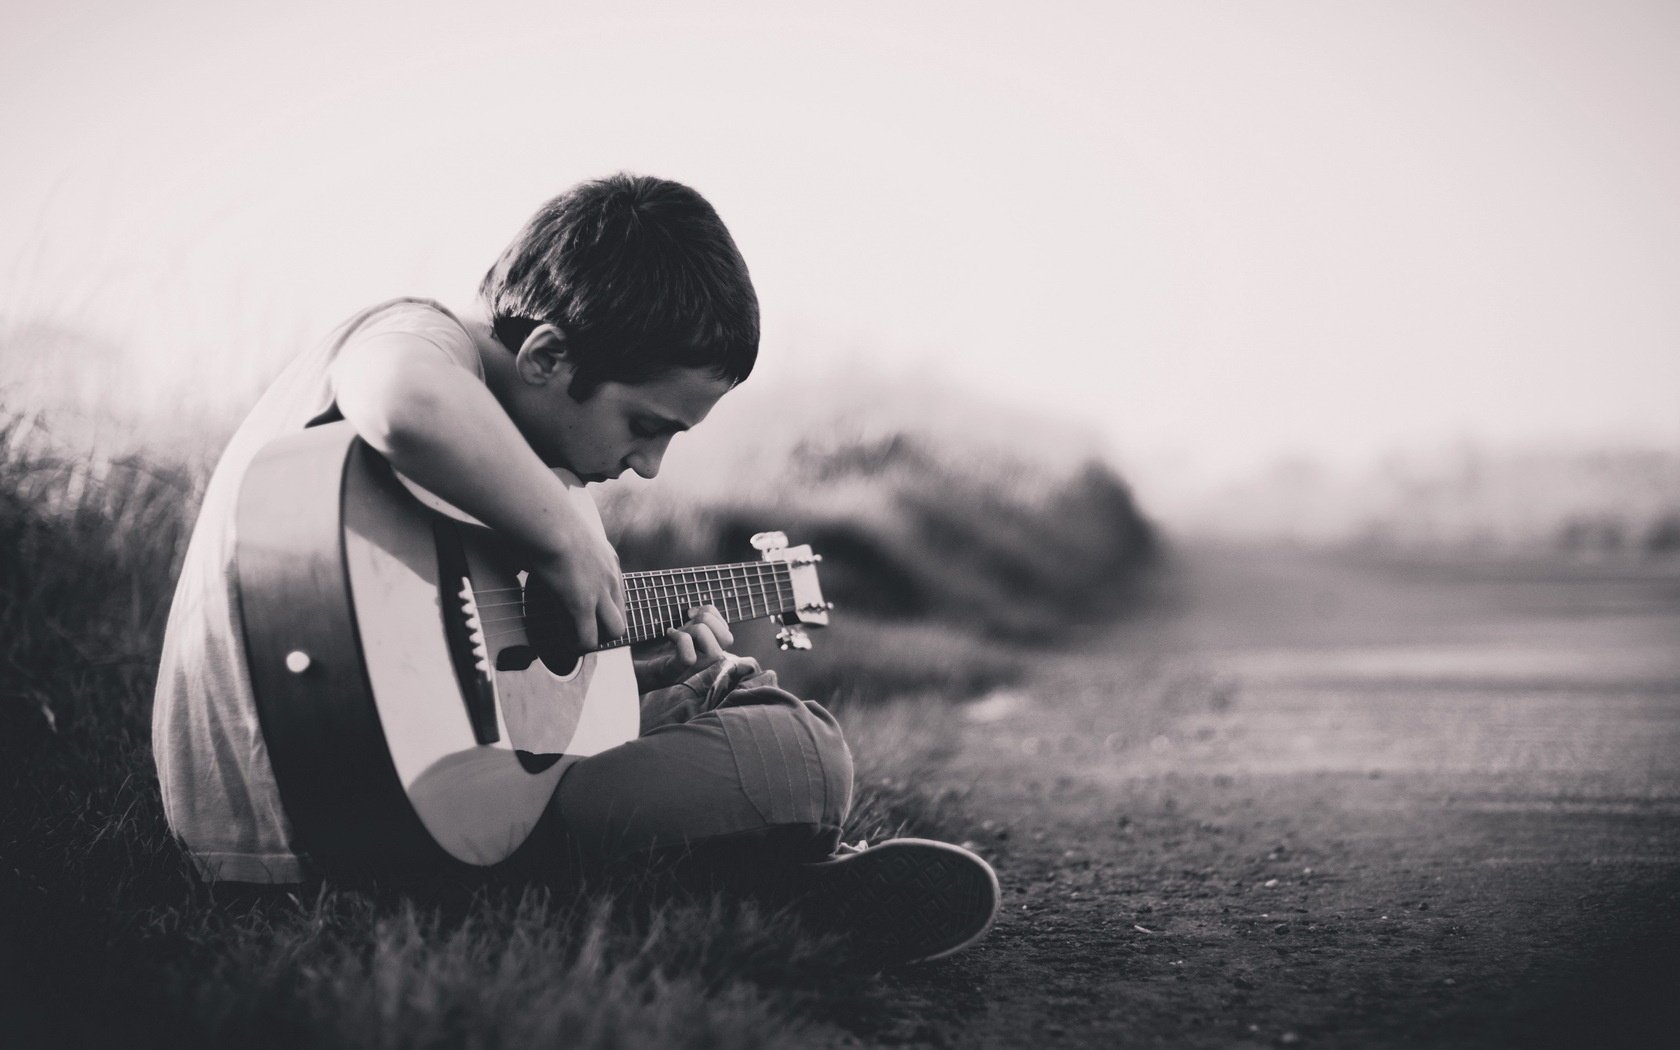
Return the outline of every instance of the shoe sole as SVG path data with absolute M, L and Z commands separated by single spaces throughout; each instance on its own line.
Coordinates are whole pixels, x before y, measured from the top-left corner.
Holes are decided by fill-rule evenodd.
M 901 838 L 886 841 L 857 853 L 802 866 L 806 914 L 846 935 L 864 961 L 887 964 L 923 962 L 946 957 L 977 941 L 992 927 L 1002 897 L 996 874 L 985 860 L 961 847 L 925 839 Z

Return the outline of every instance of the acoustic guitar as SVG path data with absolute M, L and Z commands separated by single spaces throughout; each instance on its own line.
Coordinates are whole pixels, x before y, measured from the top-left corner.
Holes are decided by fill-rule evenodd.
M 508 859 L 528 839 L 567 764 L 635 738 L 639 728 L 639 701 L 629 645 L 660 639 L 696 605 L 713 604 L 730 623 L 775 617 L 782 648 L 810 648 L 804 628 L 829 622 L 816 571 L 820 556 L 774 532 L 753 537 L 759 560 L 624 575 L 628 632 L 593 651 L 577 652 L 569 623 L 554 596 L 523 571 L 515 551 L 482 525 L 400 475 L 341 421 L 272 441 L 252 461 L 237 500 L 234 558 L 249 672 L 264 738 L 299 849 L 328 874 L 412 869 L 415 865 L 487 867 Z M 581 518 L 606 540 L 595 503 L 575 476 L 556 470 Z

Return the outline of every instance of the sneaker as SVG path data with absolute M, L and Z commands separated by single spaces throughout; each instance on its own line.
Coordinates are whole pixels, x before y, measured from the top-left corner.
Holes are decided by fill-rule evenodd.
M 799 911 L 824 930 L 844 934 L 862 962 L 884 965 L 918 962 L 945 957 L 980 939 L 989 928 L 999 908 L 1000 890 L 996 874 L 986 861 L 962 847 L 919 838 L 896 838 L 876 845 L 842 846 L 831 859 L 798 866 Z

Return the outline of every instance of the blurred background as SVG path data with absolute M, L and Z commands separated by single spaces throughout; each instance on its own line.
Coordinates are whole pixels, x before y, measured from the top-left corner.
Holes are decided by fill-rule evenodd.
M 698 557 L 763 523 L 849 547 L 836 573 L 843 596 L 883 615 L 956 611 L 1005 634 L 1041 632 L 1116 596 L 1162 541 L 1255 541 L 1648 558 L 1680 547 L 1680 19 L 1673 4 L 1375 3 L 948 5 L 624 4 L 7 4 L 0 57 L 0 368 L 6 405 L 61 440 L 202 463 L 285 359 L 365 303 L 403 293 L 469 303 L 481 272 L 536 203 L 576 180 L 624 168 L 688 181 L 716 204 L 751 263 L 766 315 L 760 368 L 698 434 L 677 441 L 660 480 L 604 493 L 617 530 L 634 553 L 681 541 Z M 934 546 L 987 562 L 957 569 L 972 594 L 918 557 Z
M 765 349 L 752 394 L 875 378 L 919 421 L 922 396 L 940 399 L 960 434 L 980 432 L 1052 457 L 1106 456 L 1168 528 L 1335 538 L 1369 530 L 1394 539 L 1639 545 L 1676 499 L 1674 453 L 1680 442 L 1680 13 L 1671 4 L 1619 3 L 1096 5 L 786 5 L 507 4 L 41 5 L 8 4 L 0 44 L 0 338 L 10 402 L 189 430 L 234 419 L 284 358 L 363 304 L 395 293 L 470 300 L 478 276 L 534 205 L 575 180 L 623 168 L 687 180 L 714 201 L 744 248 L 766 309 Z M 766 400 L 721 407 L 716 428 L 764 431 Z M 955 406 L 968 396 L 1018 411 L 1008 430 Z M 1043 435 L 1013 434 L 1034 413 L 1060 424 Z

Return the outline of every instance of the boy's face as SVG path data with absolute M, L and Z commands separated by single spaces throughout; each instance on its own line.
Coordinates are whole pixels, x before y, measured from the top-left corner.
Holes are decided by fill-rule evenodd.
M 645 478 L 655 478 L 672 437 L 700 423 L 731 385 L 703 370 L 677 369 L 641 384 L 603 382 L 586 401 L 574 401 L 568 392 L 572 369 L 564 365 L 546 376 L 542 383 L 527 383 L 508 407 L 519 429 L 547 465 L 566 468 L 586 482 L 605 481 L 631 470 Z

